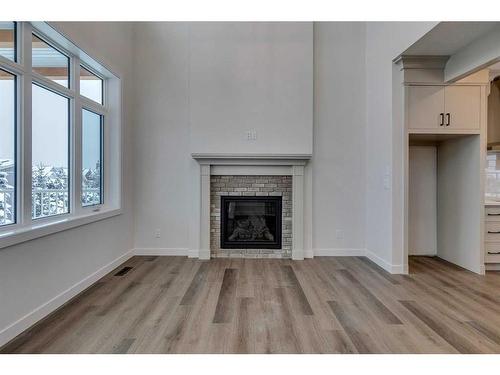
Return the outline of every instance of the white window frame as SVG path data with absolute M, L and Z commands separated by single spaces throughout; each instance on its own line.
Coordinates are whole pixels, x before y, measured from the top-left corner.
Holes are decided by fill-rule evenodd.
M 16 223 L 0 227 L 0 249 L 50 234 L 121 214 L 122 168 L 121 106 L 122 94 L 121 79 L 102 63 L 91 57 L 49 24 L 44 22 L 17 22 L 17 62 L 12 61 L 0 55 L 0 68 L 16 76 L 17 90 L 17 102 L 16 205 Z M 70 208 L 68 213 L 41 218 L 32 219 L 32 141 L 31 136 L 32 82 L 70 99 L 70 142 L 69 147 L 70 159 L 69 190 Z M 103 199 L 102 204 L 82 206 L 82 108 L 103 116 L 103 125 L 102 180 L 104 185 L 102 189 Z M 32 32 L 59 51 L 69 57 L 70 63 L 69 89 L 37 73 L 32 71 Z M 103 80 L 103 104 L 98 103 L 80 94 L 80 66 L 83 66 Z

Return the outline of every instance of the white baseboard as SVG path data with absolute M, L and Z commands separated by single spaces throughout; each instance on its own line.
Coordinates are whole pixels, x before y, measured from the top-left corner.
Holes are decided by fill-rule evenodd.
M 305 256 L 304 255 L 304 251 L 301 249 L 292 249 L 292 260 L 304 260 Z
M 312 249 L 305 249 L 304 252 L 304 258 L 313 258 L 314 256 L 314 250 Z
M 326 249 L 322 248 L 324 249 L 315 249 L 313 250 L 314 254 L 314 256 L 365 256 L 366 249 L 350 248 L 332 248 Z
M 211 258 L 211 254 L 210 249 L 200 249 L 198 253 L 199 254 L 198 257 L 200 260 L 209 260 Z
M 188 256 L 189 249 L 185 248 L 135 248 L 134 251 L 134 255 L 147 256 Z
M 366 252 L 365 256 L 388 272 L 392 274 L 406 274 L 407 272 L 405 265 L 401 264 L 402 265 L 394 265 L 388 262 L 372 252 L 368 250 L 366 250 Z
M 130 250 L 77 283 L 53 298 L 38 307 L 15 322 L 0 331 L 0 346 L 4 345 L 29 328 L 34 324 L 42 319 L 80 293 L 96 282 L 101 278 L 126 261 L 134 255 L 133 250 Z
M 211 257 L 210 249 L 186 249 L 186 254 L 188 257 L 189 258 L 194 258 L 202 260 L 209 260 Z
M 480 270 L 479 274 L 481 275 L 485 275 L 487 270 L 488 270 L 487 265 L 480 265 Z M 497 269 L 496 270 L 500 270 L 500 267 Z M 495 270 L 496 269 L 489 269 L 491 270 Z

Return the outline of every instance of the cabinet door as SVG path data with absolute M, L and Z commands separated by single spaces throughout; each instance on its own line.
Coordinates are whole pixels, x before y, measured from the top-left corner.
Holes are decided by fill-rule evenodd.
M 481 88 L 478 86 L 447 86 L 445 89 L 445 113 L 450 115 L 448 129 L 480 130 L 481 107 Z M 444 120 L 447 125 L 448 123 L 448 118 Z
M 443 119 L 440 113 L 444 113 L 445 95 L 443 86 L 409 86 L 407 91 L 408 95 L 408 124 L 409 130 L 439 129 L 444 127 L 441 124 Z

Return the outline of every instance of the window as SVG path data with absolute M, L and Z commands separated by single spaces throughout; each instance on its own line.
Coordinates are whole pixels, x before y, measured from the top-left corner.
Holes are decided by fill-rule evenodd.
M 16 22 L 0 22 L 0 55 L 12 61 L 16 61 Z
M 69 87 L 69 58 L 45 42 L 37 36 L 33 34 L 32 37 L 32 63 L 33 71 L 65 87 Z
M 103 104 L 103 80 L 99 77 L 84 67 L 82 65 L 80 68 L 80 94 L 100 104 Z
M 32 218 L 34 219 L 61 214 L 69 212 L 69 100 L 63 96 L 34 84 L 32 88 Z
M 121 149 L 121 80 L 111 71 L 84 52 L 50 25 L 44 22 L 0 22 L 0 249 L 17 243 L 113 216 L 121 213 L 122 166 Z M 16 51 L 27 51 L 33 51 L 16 60 Z
M 16 218 L 16 156 L 16 77 L 6 71 L 0 70 L 0 226 L 2 226 L 14 223 Z
M 102 174 L 101 169 L 103 152 L 102 147 L 103 121 L 102 116 L 83 108 L 82 113 L 82 206 L 88 206 L 102 204 Z

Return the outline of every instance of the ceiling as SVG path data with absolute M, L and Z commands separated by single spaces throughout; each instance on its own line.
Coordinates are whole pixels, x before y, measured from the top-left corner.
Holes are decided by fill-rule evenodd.
M 416 42 L 403 52 L 403 55 L 443 55 L 448 56 L 452 55 L 478 38 L 496 28 L 500 28 L 500 22 L 441 22 Z

